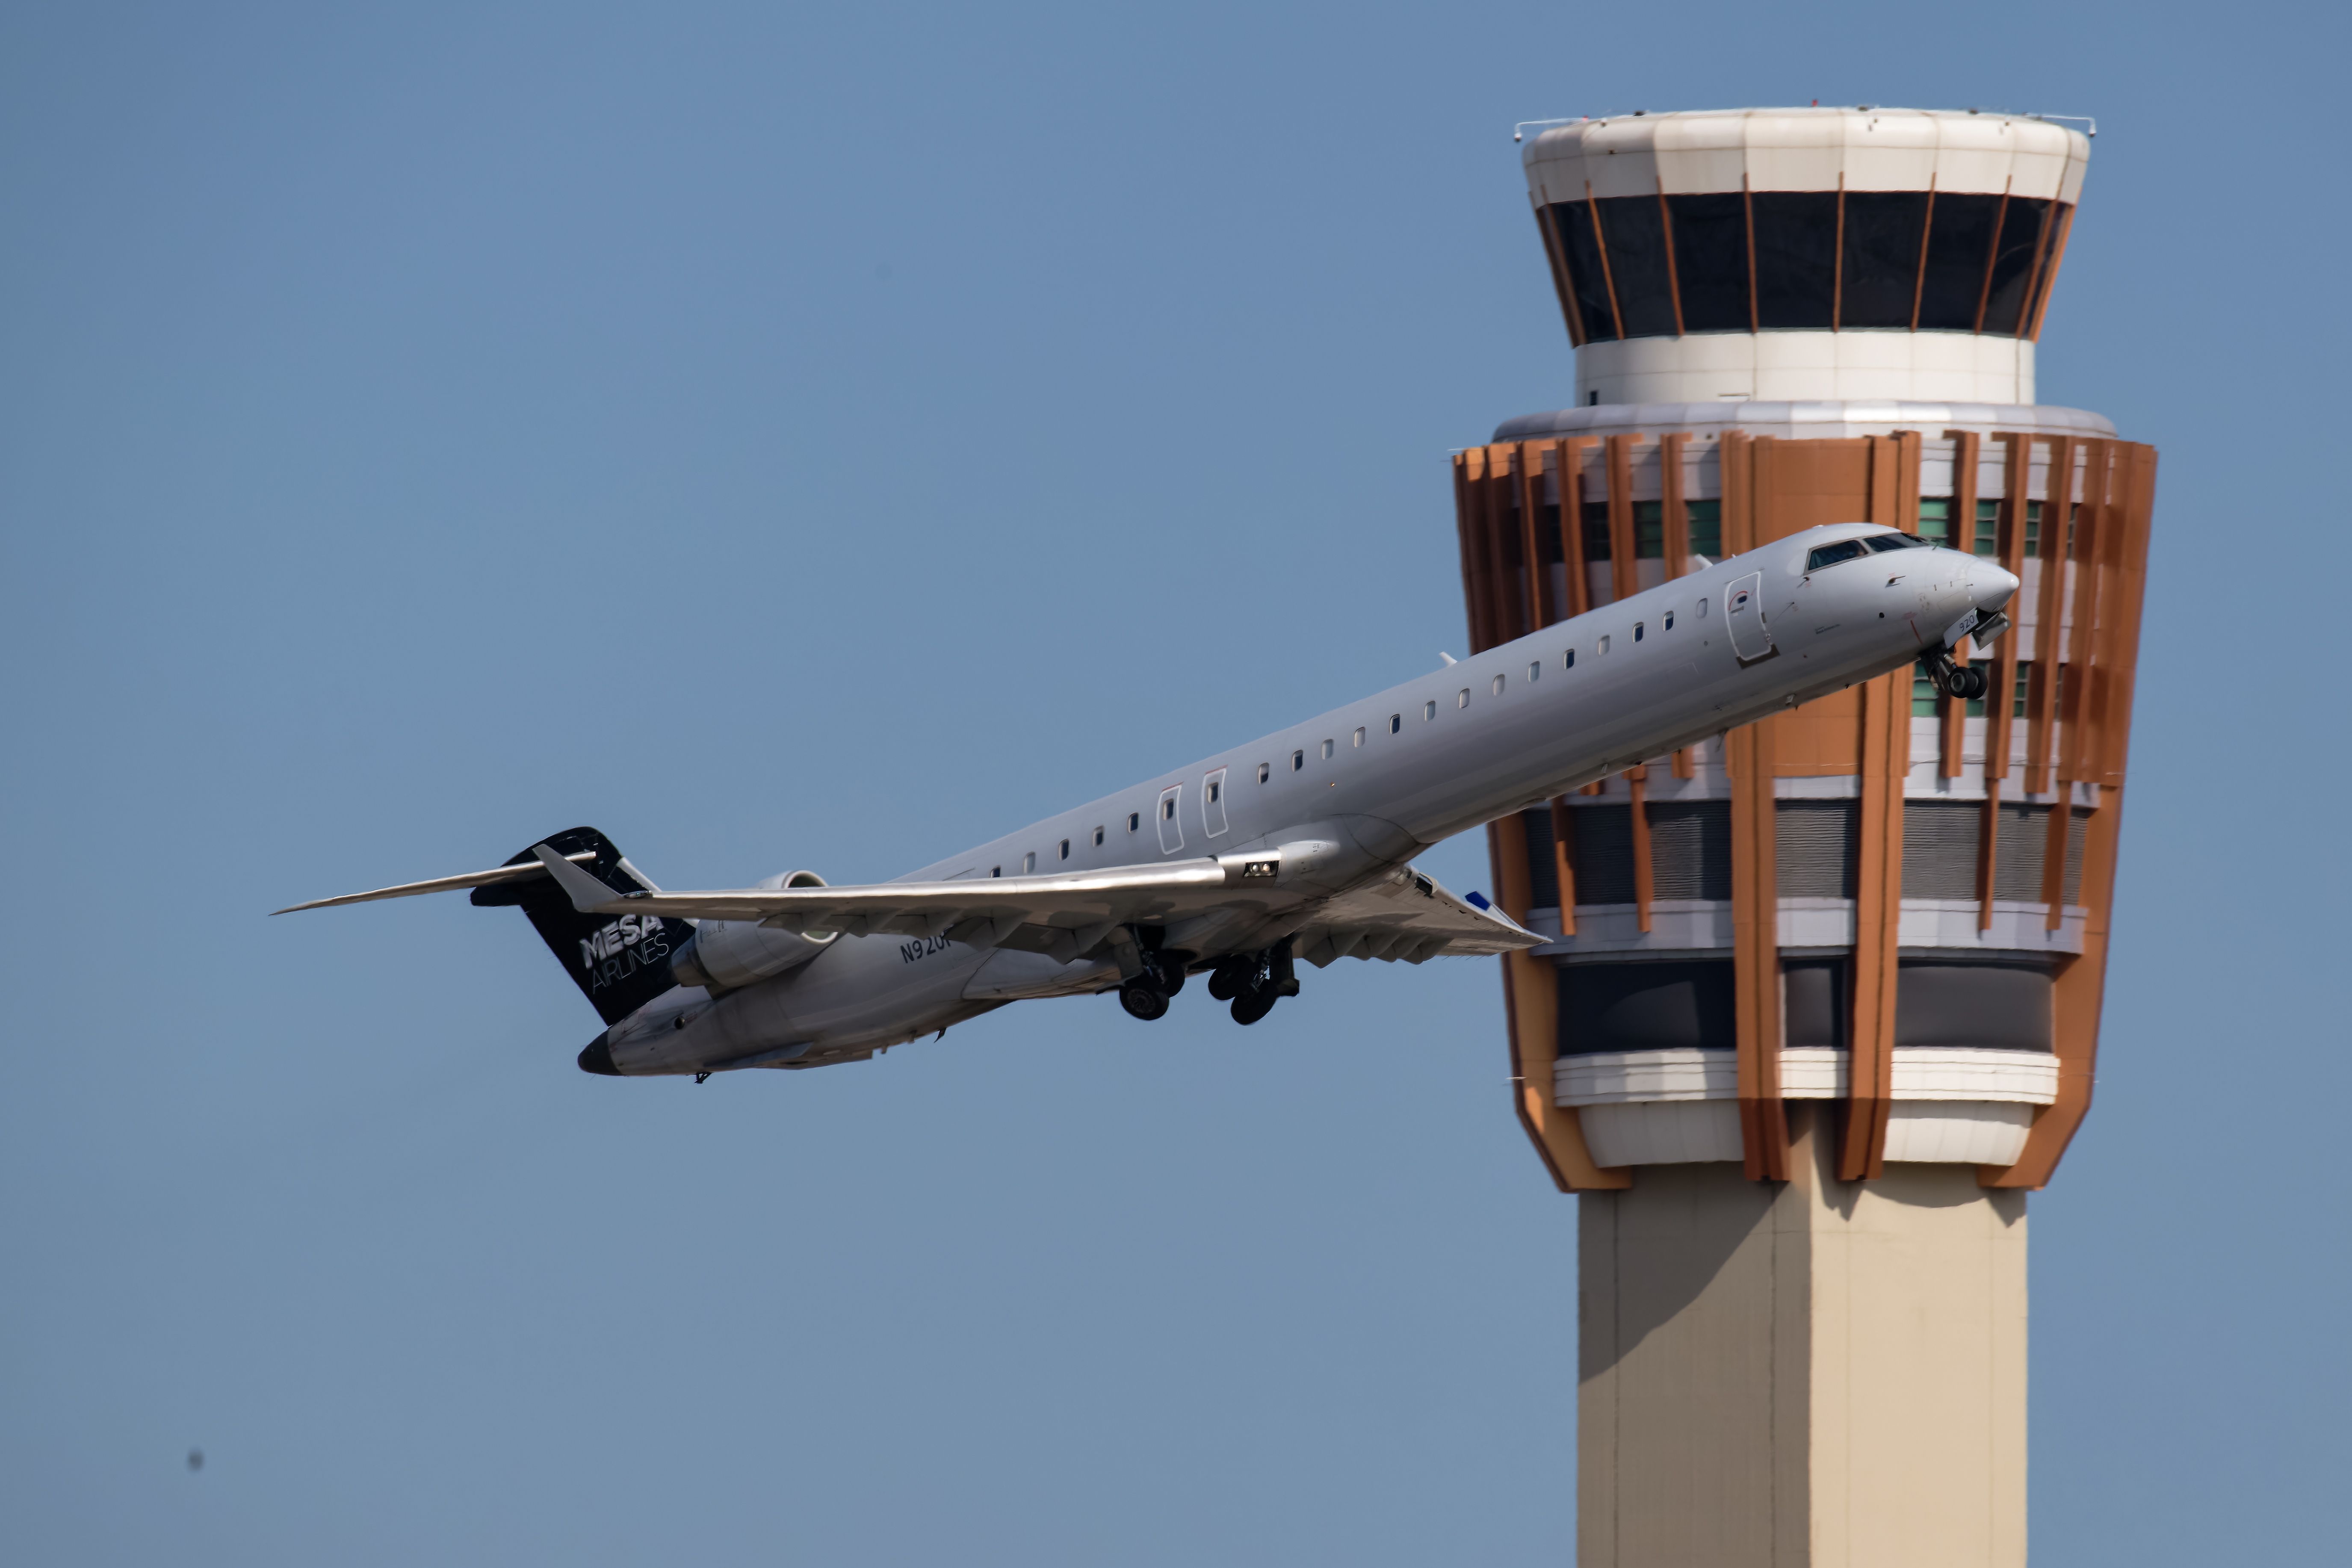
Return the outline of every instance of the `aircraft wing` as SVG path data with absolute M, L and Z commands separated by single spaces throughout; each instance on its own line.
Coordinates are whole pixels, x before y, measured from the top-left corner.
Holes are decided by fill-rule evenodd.
M 1284 885 L 1284 849 L 1074 873 L 851 886 L 618 893 L 541 846 L 533 851 L 582 911 L 750 922 L 796 931 L 905 935 L 1042 952 L 1068 962 L 1093 951 L 1118 927 L 1135 922 L 1158 922 L 1209 910 L 1255 904 L 1266 911 L 1299 901 L 1297 888 Z
M 1521 926 L 1497 910 L 1473 903 L 1452 893 L 1423 874 L 1407 866 L 1367 886 L 1323 901 L 1294 936 L 1296 955 L 1321 968 L 1345 956 L 1419 963 L 1432 957 L 1493 955 L 1542 945 L 1548 939 Z
M 1492 954 L 1541 944 L 1546 940 L 1498 913 L 1459 898 L 1408 867 L 1346 894 L 1313 900 L 1298 925 L 1299 891 L 1283 876 L 1287 854 L 1309 858 L 1328 846 L 1310 843 L 1255 852 L 1068 874 L 865 885 L 618 894 L 542 846 L 533 851 L 583 912 L 748 921 L 792 931 L 904 935 L 1034 951 L 1070 963 L 1095 951 L 1116 928 L 1132 923 L 1158 923 L 1204 911 L 1252 908 L 1296 931 L 1298 953 L 1321 966 L 1347 955 L 1421 962 L 1433 956 Z

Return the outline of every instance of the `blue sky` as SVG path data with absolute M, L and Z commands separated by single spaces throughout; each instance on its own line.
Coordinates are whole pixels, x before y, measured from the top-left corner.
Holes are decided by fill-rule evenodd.
M 1246 1033 L 1192 994 L 1148 1029 L 1103 999 L 1013 1008 L 864 1067 L 691 1083 L 593 1080 L 571 1065 L 595 1023 L 520 920 L 446 899 L 265 921 L 292 900 L 492 863 L 554 827 L 595 822 L 662 882 L 709 886 L 806 865 L 838 881 L 879 878 L 1424 668 L 1463 640 L 1445 453 L 1570 395 L 1570 358 L 1519 186 L 1513 121 L 1602 110 L 1843 100 L 2096 114 L 2102 133 L 2041 355 L 2042 400 L 2101 410 L 2163 458 L 2098 1105 L 2052 1190 L 2033 1199 L 2033 1550 L 2046 1561 L 2143 1564 L 2325 1556 L 2347 1460 L 2343 770 L 2336 430 L 2346 344 L 2339 12 L 2315 7 L 1453 6 L 14 6 L 0 17 L 0 637 L 6 661 L 7 1087 L 0 1092 L 0 1556 L 28 1563 L 1559 1563 L 1573 1537 L 1573 1203 L 1552 1194 L 1511 1120 L 1493 965 L 1345 966 Z M 1483 847 L 1457 843 L 1429 862 L 1457 887 L 1485 885 Z

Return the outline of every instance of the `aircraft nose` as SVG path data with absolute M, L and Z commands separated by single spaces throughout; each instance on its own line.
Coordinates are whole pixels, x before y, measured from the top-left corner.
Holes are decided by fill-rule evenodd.
M 2019 577 L 1990 561 L 1978 560 L 1973 565 L 1970 575 L 1970 597 L 1977 609 L 1988 616 L 2006 605 L 2021 585 Z
M 598 1037 L 579 1053 L 578 1065 L 584 1072 L 604 1076 L 622 1076 L 614 1060 L 608 1033 Z

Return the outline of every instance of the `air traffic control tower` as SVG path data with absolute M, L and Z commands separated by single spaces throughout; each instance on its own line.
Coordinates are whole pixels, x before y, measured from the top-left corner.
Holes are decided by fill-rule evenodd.
M 1857 108 L 1639 114 L 1551 123 L 1523 144 L 1532 212 L 1575 353 L 1574 405 L 1512 419 L 1454 466 L 1471 643 L 1480 649 L 1810 525 L 1867 519 L 1996 558 L 2022 579 L 2011 633 L 1967 656 L 1990 669 L 1987 695 L 1967 701 L 1906 669 L 1642 766 L 1490 828 L 1498 901 L 1550 942 L 1503 961 L 1517 1112 L 1552 1180 L 1579 1197 L 1577 1521 L 1580 1568 L 2021 1564 L 2026 1548 L 2027 1193 L 2048 1183 L 2091 1102 L 2156 458 L 2095 414 L 2035 402 L 2035 351 L 2075 218 L 2090 141 L 2034 116 Z

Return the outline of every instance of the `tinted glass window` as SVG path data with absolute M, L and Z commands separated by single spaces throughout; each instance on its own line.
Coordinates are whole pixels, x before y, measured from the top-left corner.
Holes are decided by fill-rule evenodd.
M 1922 330 L 1972 330 L 1993 237 L 1993 227 L 2002 197 L 1990 195 L 1938 195 L 1934 197 L 1924 283 L 1917 323 Z
M 2003 215 L 1981 331 L 2013 335 L 2018 330 L 2030 287 L 2042 226 L 2051 203 L 2040 198 L 2011 197 Z
M 1840 307 L 1841 325 L 1858 328 L 1906 328 L 1910 326 L 1927 207 L 1926 193 L 1849 193 L 1844 198 Z
M 1685 331 L 1748 331 L 1750 327 L 1745 199 L 1741 193 L 1675 195 L 1667 198 Z
M 1601 236 L 1606 245 L 1617 305 L 1625 336 L 1672 335 L 1676 331 L 1675 303 L 1670 289 L 1662 207 L 1655 196 L 1610 197 L 1597 201 Z
M 1752 195 L 1758 324 L 1764 329 L 1826 329 L 1831 325 L 1835 258 L 1837 192 L 1821 193 L 1764 193 Z
M 1589 211 L 1583 203 L 1561 203 L 1549 208 L 1568 266 L 1571 295 L 1581 318 L 1586 338 L 1592 341 L 1613 340 L 1618 336 Z
M 1951 498 L 1922 498 L 1919 502 L 1918 536 L 1927 543 L 1939 546 L 1948 546 L 1951 541 Z
M 1715 559 L 1722 553 L 1720 500 L 1691 501 L 1687 503 L 1689 546 L 1692 552 Z
M 2058 258 L 2071 223 L 2074 208 L 2062 205 L 2056 208 L 2050 220 L 2053 226 L 2043 249 L 2043 259 L 2020 331 L 2021 335 L 2032 330 L 2042 310 L 2053 279 Z
M 1857 540 L 1850 540 L 1815 548 L 1809 552 L 1806 565 L 1809 572 L 1843 562 L 1863 557 L 1867 553 L 1864 542 Z
M 1664 506 L 1660 501 L 1637 501 L 1632 506 L 1636 559 L 1662 559 L 1664 555 Z
M 1997 557 L 1999 553 L 1998 530 L 2000 502 L 1993 500 L 1979 500 L 1976 504 L 1975 528 L 1973 544 L 1974 553 L 1985 557 Z
M 1582 508 L 1582 547 L 1587 563 L 1605 563 L 1612 559 L 1612 552 L 1607 501 L 1584 501 Z
M 1922 542 L 1899 533 L 1890 533 L 1868 537 L 1864 542 L 1872 551 L 1884 552 L 1919 547 Z

